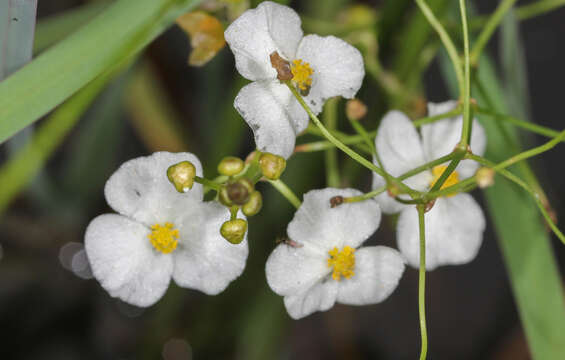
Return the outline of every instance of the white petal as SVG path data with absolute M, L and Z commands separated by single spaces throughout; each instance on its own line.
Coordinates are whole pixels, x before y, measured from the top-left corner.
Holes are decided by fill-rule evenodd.
M 293 60 L 298 44 L 302 38 L 303 34 L 301 27 L 301 21 L 297 13 L 289 7 L 270 2 L 263 2 L 255 9 L 247 10 L 227 28 L 224 35 L 226 40 L 235 56 L 236 66 L 241 75 L 250 80 L 269 79 L 276 79 L 276 73 L 270 62 L 270 54 L 275 51 L 288 60 Z
M 313 109 L 317 113 L 321 111 L 322 105 L 328 98 L 336 96 L 342 96 L 346 98 L 353 98 L 361 86 L 364 76 L 364 65 L 362 57 L 360 53 L 355 47 L 340 39 L 333 36 L 321 37 L 317 35 L 307 35 L 301 41 L 296 54 L 296 58 L 308 62 L 314 71 L 312 78 L 313 81 L 310 92 L 306 99 L 309 104 Z
M 292 240 L 302 244 L 309 243 L 325 253 L 335 247 L 339 249 L 346 245 L 356 248 L 364 241 L 375 232 L 379 225 L 381 216 L 378 204 L 371 200 L 353 203 L 344 203 L 334 208 L 330 207 L 330 199 L 338 195 L 348 197 L 361 195 L 362 193 L 353 189 L 343 189 L 328 188 L 320 190 L 312 190 L 305 194 L 303 203 L 288 226 L 287 233 Z
M 461 137 L 462 127 L 462 115 L 450 118 L 444 119 L 428 124 L 422 125 L 422 134 L 424 150 L 428 161 L 432 160 L 451 153 L 459 142 Z M 474 118 L 473 122 L 470 145 L 474 154 L 483 155 L 486 147 L 486 134 L 484 129 L 480 123 Z M 429 116 L 439 115 L 453 110 L 457 105 L 457 101 L 448 101 L 440 104 L 428 103 L 428 110 Z M 463 160 L 456 169 L 459 173 L 461 180 L 472 176 L 477 169 L 479 165 L 475 162 L 471 160 Z
M 296 135 L 308 126 L 308 115 L 300 106 L 287 87 L 275 81 L 257 81 L 243 87 L 235 98 L 234 105 L 237 110 L 252 129 L 255 137 L 256 146 L 259 150 L 269 152 L 287 158 L 293 153 L 295 144 Z
M 375 141 L 375 146 L 381 162 L 386 171 L 394 176 L 399 176 L 414 168 L 424 164 L 426 161 L 424 155 L 420 138 L 410 119 L 406 115 L 399 111 L 390 111 L 384 117 L 380 123 Z M 425 182 L 424 186 L 429 185 Z
M 205 202 L 200 205 L 199 210 L 187 214 L 181 219 L 177 220 L 180 237 L 178 248 L 173 252 L 174 262 L 173 280 L 180 286 L 199 290 L 212 296 L 221 292 L 243 272 L 248 254 L 247 233 L 242 243 L 235 245 L 230 243 L 223 238 L 220 233 L 220 228 L 223 222 L 229 220 L 230 216 L 229 211 L 223 206 L 216 202 Z
M 450 100 L 440 103 L 438 103 L 428 102 L 428 116 L 431 117 L 438 115 L 440 115 L 448 112 L 454 109 L 457 105 L 457 101 L 455 100 Z
M 405 268 L 404 261 L 399 252 L 391 248 L 382 246 L 362 247 L 355 252 L 355 274 L 349 279 L 340 279 L 337 302 L 345 304 L 356 305 L 365 305 L 378 303 L 386 299 L 396 288 Z
M 154 250 L 147 237 L 150 231 L 146 227 L 123 216 L 114 214 L 106 214 L 96 217 L 88 226 L 85 235 L 85 248 L 94 276 L 111 295 L 131 304 L 143 307 L 150 306 L 160 299 L 167 289 L 173 268 L 172 257 L 168 254 L 163 254 Z
M 299 319 L 309 315 L 317 311 L 327 311 L 335 304 L 338 288 L 338 283 L 330 278 L 325 278 L 324 281 L 315 284 L 315 285 L 305 292 L 297 295 L 287 296 L 284 297 L 284 303 L 288 313 L 294 319 Z
M 379 126 L 377 135 L 375 139 L 375 146 L 381 162 L 385 170 L 393 176 L 399 176 L 425 163 L 425 160 L 419 134 L 417 132 L 411 121 L 406 115 L 399 111 L 390 111 L 384 117 Z M 376 198 L 384 213 L 390 214 L 401 211 L 405 206 L 384 192 L 376 197 Z M 417 190 L 422 191 L 426 189 L 432 179 L 432 174 L 428 171 L 424 171 L 403 181 L 405 184 Z M 385 184 L 384 178 L 373 172 L 373 190 Z M 374 161 L 375 165 L 379 165 L 375 158 Z
M 202 177 L 202 168 L 200 162 L 196 156 L 190 153 L 180 153 L 156 152 L 150 156 L 136 158 L 123 163 L 120 167 L 108 180 L 105 187 L 105 194 L 108 204 L 117 212 L 149 225 L 169 220 L 179 208 L 189 206 L 195 201 L 201 201 L 203 194 L 202 185 L 195 183 L 192 189 L 183 194 L 177 192 L 168 179 L 166 173 L 168 167 L 182 161 L 190 161 L 195 166 L 197 175 Z
M 480 207 L 469 194 L 459 194 L 449 198 L 439 198 L 433 208 L 425 215 L 426 235 L 426 269 L 432 270 L 439 266 L 463 264 L 467 263 L 475 258 L 482 242 L 483 233 L 485 228 L 485 220 L 484 215 Z M 410 265 L 414 267 L 419 267 L 419 233 L 417 212 L 413 206 L 402 211 L 399 218 L 397 228 L 397 239 L 399 249 Z
M 327 260 L 328 254 L 320 251 L 309 244 L 302 244 L 302 247 L 294 247 L 284 244 L 279 244 L 270 255 L 266 263 L 266 275 L 267 281 L 272 290 L 276 293 L 283 296 L 288 295 L 295 295 L 304 292 L 329 274 L 331 269 L 328 267 Z

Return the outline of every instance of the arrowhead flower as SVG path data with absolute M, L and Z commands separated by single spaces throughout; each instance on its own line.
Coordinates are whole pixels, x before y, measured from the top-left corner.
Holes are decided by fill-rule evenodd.
M 288 235 L 292 241 L 279 244 L 268 258 L 266 265 L 266 275 L 269 286 L 278 294 L 284 297 L 284 302 L 289 315 L 296 320 L 317 311 L 325 311 L 331 308 L 336 302 L 351 305 L 365 305 L 378 303 L 386 299 L 395 289 L 404 270 L 404 262 L 401 256 L 396 250 L 382 246 L 359 247 L 378 229 L 380 221 L 380 210 L 378 204 L 372 200 L 355 203 L 346 203 L 334 208 L 330 208 L 330 199 L 336 196 L 350 197 L 360 195 L 360 192 L 352 189 L 328 189 L 314 190 L 304 194 L 304 201 L 289 224 L 287 230 Z
M 131 304 L 144 307 L 154 304 L 165 292 L 172 277 L 179 286 L 199 290 L 210 295 L 218 294 L 243 271 L 248 253 L 247 239 L 237 245 L 230 244 L 219 234 L 222 223 L 230 218 L 229 210 L 215 202 L 203 202 L 203 185 L 195 184 L 187 193 L 179 193 L 167 179 L 167 169 L 172 165 L 187 160 L 195 166 L 197 176 L 202 176 L 202 168 L 197 157 L 189 153 L 179 153 L 157 152 L 150 156 L 137 158 L 126 162 L 106 182 L 105 195 L 108 203 L 118 214 L 103 214 L 91 221 L 85 233 L 85 248 L 94 276 L 111 295 Z
M 324 102 L 330 97 L 339 96 L 352 99 L 360 87 L 364 76 L 364 67 L 362 57 L 358 50 L 344 41 L 332 36 L 322 37 L 315 35 L 303 36 L 300 19 L 297 13 L 289 7 L 267 1 L 261 3 L 257 8 L 246 11 L 226 29 L 225 38 L 235 56 L 236 67 L 240 74 L 253 82 L 240 90 L 234 103 L 236 109 L 253 130 L 257 147 L 261 151 L 268 152 L 287 158 L 293 153 L 296 135 L 306 129 L 308 122 L 308 115 L 291 93 L 289 89 L 277 79 L 277 72 L 273 66 L 275 62 L 284 61 L 290 68 L 288 75 L 293 85 L 305 95 L 305 100 L 314 113 L 318 114 L 321 110 Z
M 393 176 L 399 176 L 414 168 L 451 153 L 458 143 L 461 135 L 462 116 L 441 120 L 421 126 L 421 137 L 408 117 L 399 111 L 390 111 L 381 121 L 375 142 L 376 149 L 384 169 Z M 442 265 L 464 264 L 474 259 L 480 247 L 485 227 L 485 219 L 481 208 L 469 194 L 461 193 L 437 199 L 434 206 L 425 216 L 426 248 L 426 269 L 431 270 Z M 412 267 L 419 267 L 419 235 L 418 216 L 415 206 L 406 205 L 396 201 L 385 192 L 375 197 L 385 213 L 400 213 L 397 225 L 397 239 L 399 249 Z M 411 177 L 404 181 L 409 186 L 420 191 L 429 190 L 448 165 L 442 164 Z M 473 175 L 480 165 L 470 160 L 462 160 L 441 188 L 452 185 Z M 486 145 L 486 136 L 484 128 L 474 119 L 470 144 L 473 153 L 480 155 L 484 153 Z M 429 116 L 439 115 L 455 108 L 457 102 L 450 101 L 439 104 L 429 103 Z M 373 189 L 385 185 L 385 179 L 374 173 Z

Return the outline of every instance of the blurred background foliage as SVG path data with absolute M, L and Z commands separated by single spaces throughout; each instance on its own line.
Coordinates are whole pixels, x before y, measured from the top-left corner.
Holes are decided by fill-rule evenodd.
M 252 133 L 233 107 L 233 98 L 246 82 L 235 70 L 233 56 L 218 37 L 218 26 L 224 27 L 248 6 L 255 7 L 259 1 L 204 1 L 196 15 L 183 16 L 176 27 L 172 21 L 197 5 L 194 1 L 139 0 L 136 12 L 120 12 L 121 1 L 39 0 L 33 53 L 40 58 L 0 84 L 0 133 L 5 141 L 0 148 L 0 315 L 3 335 L 1 359 L 415 359 L 418 353 L 417 271 L 408 268 L 394 294 L 382 304 L 365 307 L 338 306 L 295 322 L 287 316 L 281 299 L 267 287 L 263 263 L 293 216 L 293 207 L 267 184 L 259 184 L 266 203 L 260 214 L 250 220 L 250 255 L 245 273 L 215 298 L 172 285 L 162 300 L 149 309 L 136 308 L 109 297 L 90 274 L 82 244 L 84 229 L 92 217 L 110 210 L 103 199 L 103 183 L 123 161 L 159 150 L 192 152 L 202 160 L 206 176 L 214 177 L 218 160 L 227 155 L 246 156 L 253 148 Z M 562 247 L 542 226 L 537 212 L 523 193 L 501 181 L 486 193 L 491 219 L 478 258 L 467 266 L 447 267 L 428 273 L 427 305 L 431 359 L 529 359 L 556 359 L 564 343 L 557 331 L 564 324 L 561 280 L 554 268 L 553 252 L 562 275 L 564 262 Z M 416 118 L 425 115 L 425 101 L 441 102 L 455 97 L 452 71 L 438 39 L 412 0 L 355 1 L 341 0 L 280 1 L 301 13 L 305 33 L 336 34 L 357 46 L 366 57 L 367 76 L 358 95 L 369 107 L 363 126 L 372 131 L 386 111 L 398 107 Z M 517 10 L 508 15 L 481 62 L 473 94 L 481 105 L 562 130 L 562 104 L 565 52 L 560 40 L 565 34 L 565 9 L 560 9 L 528 20 Z M 295 153 L 282 178 L 298 194 L 333 183 L 368 191 L 372 176 L 362 167 L 338 154 L 340 179 L 327 179 L 323 152 Z M 530 163 L 556 214 L 565 215 L 563 161 L 559 151 L 550 152 Z M 540 145 L 545 139 L 493 128 L 489 133 L 489 157 L 501 161 L 523 146 Z M 459 44 L 461 35 L 456 1 L 428 0 L 429 5 Z M 325 122 L 335 113 L 340 131 L 354 133 L 343 114 L 344 100 L 336 100 L 326 104 Z M 477 15 L 491 13 L 498 4 L 485 0 L 469 2 L 474 8 L 471 26 L 476 35 L 485 21 Z M 395 246 L 393 218 L 386 218 L 371 243 Z M 22 46 L 12 52 L 14 64 L 23 64 L 32 54 Z M 15 31 L 23 41 L 29 41 L 34 22 L 21 22 L 29 31 Z M 31 106 L 23 100 L 44 94 L 45 104 Z M 55 44 L 75 44 L 81 52 L 69 54 Z M 112 21 L 102 33 L 91 30 L 113 14 Z M 2 77 L 16 69 L 1 62 Z M 321 140 L 313 135 L 303 135 L 299 143 Z M 480 118 L 487 128 L 496 126 L 492 119 Z M 26 19 L 33 19 L 33 0 Z

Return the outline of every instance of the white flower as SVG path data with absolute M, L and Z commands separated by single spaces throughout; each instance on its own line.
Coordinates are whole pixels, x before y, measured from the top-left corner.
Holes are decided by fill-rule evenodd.
M 289 7 L 266 1 L 262 3 L 255 9 L 248 10 L 230 25 L 225 32 L 225 38 L 235 56 L 236 66 L 241 75 L 253 82 L 241 89 L 234 102 L 235 107 L 254 132 L 256 145 L 259 150 L 273 153 L 288 158 L 293 152 L 296 135 L 304 130 L 308 124 L 308 115 L 286 86 L 277 79 L 277 73 L 270 62 L 270 54 L 276 52 L 293 65 L 294 80 L 297 86 L 310 89 L 305 99 L 316 115 L 321 111 L 323 104 L 328 98 L 341 95 L 346 98 L 353 98 L 360 87 L 364 76 L 364 67 L 362 57 L 358 50 L 344 41 L 332 36 L 322 37 L 315 35 L 303 36 L 300 19 L 297 13 Z
M 452 152 L 461 137 L 462 116 L 441 120 L 421 126 L 421 137 L 408 117 L 401 112 L 391 111 L 385 115 L 379 127 L 375 142 L 377 152 L 385 170 L 393 176 L 399 176 L 412 169 Z M 455 195 L 438 198 L 433 207 L 425 216 L 426 250 L 426 269 L 431 270 L 442 265 L 464 264 L 474 259 L 480 247 L 485 227 L 485 219 L 481 208 L 469 194 L 460 193 Z M 376 197 L 384 213 L 400 213 L 397 228 L 397 239 L 399 249 L 412 267 L 419 267 L 419 232 L 417 212 L 415 206 L 405 205 L 396 201 L 385 192 Z M 406 179 L 405 183 L 416 190 L 427 191 L 446 167 L 445 163 Z M 476 162 L 463 159 L 441 188 L 452 185 L 473 175 L 479 166 Z M 470 144 L 473 153 L 479 155 L 484 153 L 486 145 L 486 136 L 484 128 L 474 119 Z M 449 101 L 439 104 L 429 103 L 428 108 L 429 116 L 445 113 L 455 108 L 456 101 Z M 380 176 L 374 173 L 373 189 L 385 185 L 385 180 Z
M 355 203 L 346 203 L 334 208 L 330 208 L 329 198 L 340 195 L 346 197 L 361 195 L 359 191 L 351 189 L 328 189 L 314 190 L 305 194 L 303 203 L 288 226 L 287 232 L 292 244 L 279 244 L 269 257 L 266 264 L 266 273 L 268 284 L 276 293 L 284 297 L 284 302 L 289 315 L 296 320 L 317 311 L 326 311 L 336 303 L 355 305 L 375 304 L 387 298 L 396 287 L 404 270 L 404 262 L 401 256 L 396 250 L 382 246 L 365 247 L 357 249 L 378 228 L 380 221 L 380 212 L 378 204 L 372 200 Z
M 106 182 L 105 194 L 108 204 L 120 214 L 106 214 L 96 217 L 88 226 L 85 236 L 85 247 L 94 276 L 111 295 L 131 304 L 144 307 L 152 305 L 164 294 L 172 277 L 179 286 L 196 289 L 210 295 L 217 294 L 225 289 L 229 283 L 242 273 L 248 253 L 247 239 L 238 245 L 229 244 L 220 234 L 220 228 L 223 222 L 229 219 L 229 210 L 215 202 L 203 202 L 203 186 L 197 183 L 186 193 L 182 194 L 177 192 L 167 178 L 166 172 L 168 167 L 182 161 L 190 161 L 196 168 L 197 175 L 202 177 L 202 168 L 197 157 L 189 153 L 179 153 L 157 152 L 150 156 L 138 158 L 125 162 Z

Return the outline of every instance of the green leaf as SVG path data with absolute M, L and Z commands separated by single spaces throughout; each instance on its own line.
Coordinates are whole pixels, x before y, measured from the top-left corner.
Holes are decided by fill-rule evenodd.
M 127 61 L 172 24 L 176 18 L 196 5 L 199 0 L 118 0 L 87 24 L 70 36 L 45 52 L 26 66 L 0 84 L 0 142 L 4 141 L 51 110 L 81 88 L 102 74 L 109 72 Z
M 31 182 L 53 152 L 76 123 L 108 81 L 108 77 L 101 77 L 76 94 L 52 114 L 38 129 L 31 140 L 5 164 L 0 169 L 0 210 L 0 214 L 4 211 L 11 201 L 25 186 Z
M 494 185 L 486 190 L 486 196 L 489 212 L 493 221 L 508 272 L 515 299 L 531 352 L 535 359 L 561 359 L 565 351 L 565 304 L 562 284 L 548 234 L 535 204 L 527 194 L 516 186 L 499 176 Z M 480 105 L 490 104 L 497 112 L 508 113 L 508 108 L 502 96 L 502 87 L 491 63 L 484 54 L 479 64 L 478 76 L 481 89 L 474 87 L 472 94 Z M 486 130 L 488 141 L 486 157 L 491 160 L 497 162 L 504 160 L 512 155 L 512 143 L 519 143 L 517 132 L 508 123 L 498 123 L 489 118 L 480 119 Z M 447 73 L 450 64 L 446 59 L 442 64 L 443 74 Z M 451 78 L 450 85 L 453 86 Z
M 96 1 L 64 12 L 59 14 L 53 15 L 39 20 L 36 27 L 35 40 L 33 50 L 34 54 L 41 52 L 59 41 L 63 40 L 69 35 L 88 22 L 110 5 L 110 1 Z

